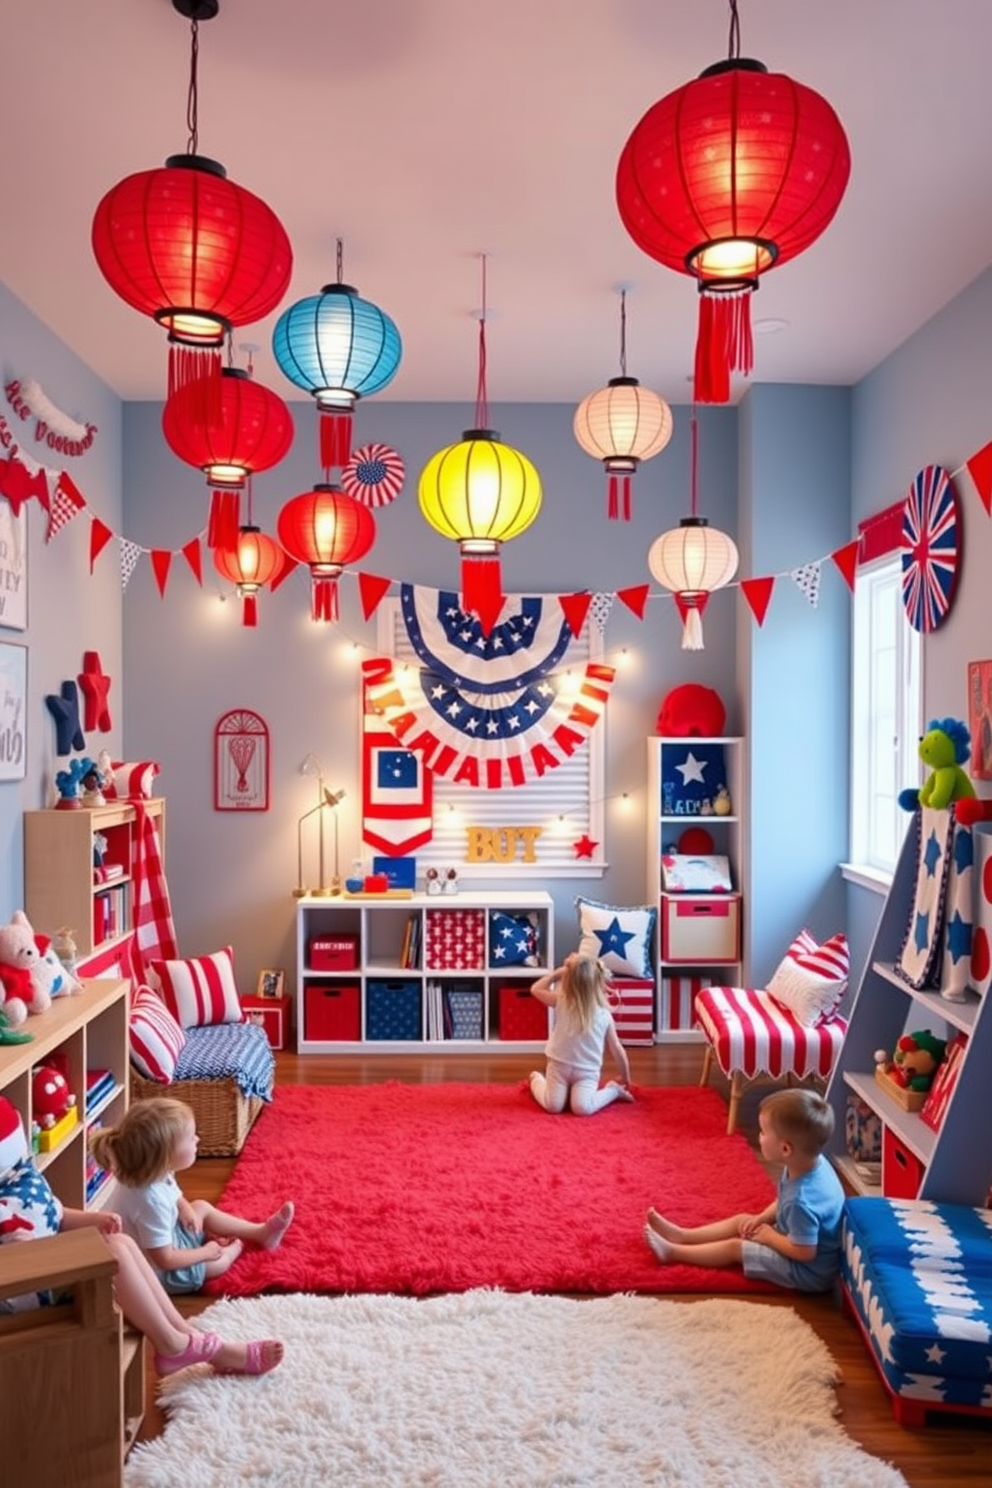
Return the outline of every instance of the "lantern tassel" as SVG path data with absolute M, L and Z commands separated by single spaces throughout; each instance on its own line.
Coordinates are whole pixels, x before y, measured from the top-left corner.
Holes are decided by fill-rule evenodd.
M 753 366 L 753 342 L 750 317 L 751 290 L 747 288 L 735 293 L 708 293 L 702 290 L 700 297 L 695 361 L 694 400 L 701 403 L 727 403 L 730 399 L 730 372 L 737 371 L 749 376 Z
M 488 636 L 497 622 L 505 601 L 502 590 L 500 557 L 496 554 L 483 556 L 463 556 L 461 568 L 462 588 L 462 607 L 468 613 L 477 615 L 484 636 Z
M 240 521 L 240 504 L 238 491 L 225 488 L 211 488 L 211 502 L 208 522 L 207 545 L 212 549 L 223 547 L 236 550 L 238 545 Z
M 255 593 L 251 592 L 242 595 L 242 623 L 244 627 L 257 627 L 257 597 Z
M 191 394 L 190 417 L 196 425 L 202 428 L 219 428 L 223 421 L 223 400 L 221 370 L 222 362 L 220 350 L 212 347 L 190 347 L 170 342 L 169 350 L 168 393 L 170 397 L 181 388 L 195 384 L 195 392 Z
M 337 622 L 339 617 L 337 579 L 322 577 L 314 577 L 312 584 L 312 620 L 316 622 Z
M 697 651 L 704 649 L 704 643 L 702 625 L 702 616 L 709 598 L 709 592 L 701 592 L 697 594 L 675 594 L 674 599 L 683 623 L 681 649 Z
M 326 470 L 333 468 L 343 468 L 348 462 L 351 452 L 352 416 L 350 412 L 342 411 L 322 411 L 320 417 L 320 465 Z
M 628 473 L 620 474 L 610 471 L 608 486 L 608 520 L 631 521 L 631 507 L 632 475 Z
M 618 520 L 619 500 L 618 483 L 618 477 L 614 474 L 610 474 L 608 482 L 608 520 Z

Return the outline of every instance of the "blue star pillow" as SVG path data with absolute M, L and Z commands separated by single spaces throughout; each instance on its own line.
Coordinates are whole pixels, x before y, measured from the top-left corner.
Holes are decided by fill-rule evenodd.
M 580 935 L 579 954 L 598 957 L 614 975 L 641 979 L 654 977 L 653 950 L 657 910 L 650 906 L 618 907 L 579 897 L 575 901 L 578 913 Z
M 489 963 L 491 968 L 520 965 L 534 967 L 540 965 L 536 919 L 535 915 L 512 915 L 501 911 L 493 910 L 490 915 Z

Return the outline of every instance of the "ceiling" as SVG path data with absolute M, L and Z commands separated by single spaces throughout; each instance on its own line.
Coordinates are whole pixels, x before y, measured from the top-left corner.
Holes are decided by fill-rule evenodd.
M 470 403 L 474 399 L 483 253 L 488 277 L 488 391 L 491 401 L 575 402 L 620 371 L 620 287 L 627 287 L 627 371 L 674 402 L 689 402 L 697 300 L 693 282 L 648 260 L 625 235 L 614 202 L 615 162 L 632 127 L 652 103 L 728 54 L 728 0 L 267 0 L 221 0 L 220 15 L 199 27 L 199 152 L 224 162 L 231 178 L 267 201 L 284 223 L 294 248 L 294 275 L 284 308 L 335 278 L 335 239 L 343 238 L 345 278 L 394 317 L 403 336 L 405 357 L 386 398 Z M 988 105 L 992 4 L 977 0 L 739 0 L 741 51 L 823 93 L 845 124 L 852 150 L 851 182 L 834 222 L 810 251 L 766 276 L 754 304 L 756 381 L 853 384 L 992 262 L 992 159 Z M 97 201 L 118 179 L 185 151 L 191 26 L 167 0 L 47 0 L 5 7 L 2 90 L 4 224 L 0 239 L 0 278 L 124 399 L 162 399 L 166 372 L 164 332 L 119 301 L 99 273 L 90 249 L 90 225 Z M 253 342 L 257 376 L 287 396 L 290 390 L 270 354 L 273 318 L 234 333 L 236 361 Z M 68 389 L 47 389 L 68 413 Z M 787 324 L 763 335 L 762 320 Z

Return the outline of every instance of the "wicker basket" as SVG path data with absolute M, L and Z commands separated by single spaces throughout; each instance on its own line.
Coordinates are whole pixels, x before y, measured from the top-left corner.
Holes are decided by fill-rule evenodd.
M 259 1097 L 245 1097 L 232 1077 L 209 1080 L 175 1081 L 165 1085 L 144 1079 L 132 1066 L 130 1085 L 132 1101 L 164 1095 L 185 1102 L 193 1110 L 199 1139 L 198 1156 L 232 1156 L 240 1153 L 246 1138 L 264 1103 Z

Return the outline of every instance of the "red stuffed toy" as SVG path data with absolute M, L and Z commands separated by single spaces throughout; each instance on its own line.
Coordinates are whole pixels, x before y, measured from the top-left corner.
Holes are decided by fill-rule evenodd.
M 656 721 L 656 734 L 665 737 L 701 737 L 718 738 L 723 735 L 726 719 L 726 711 L 720 696 L 714 689 L 698 684 L 689 683 L 674 687 L 663 700 Z

